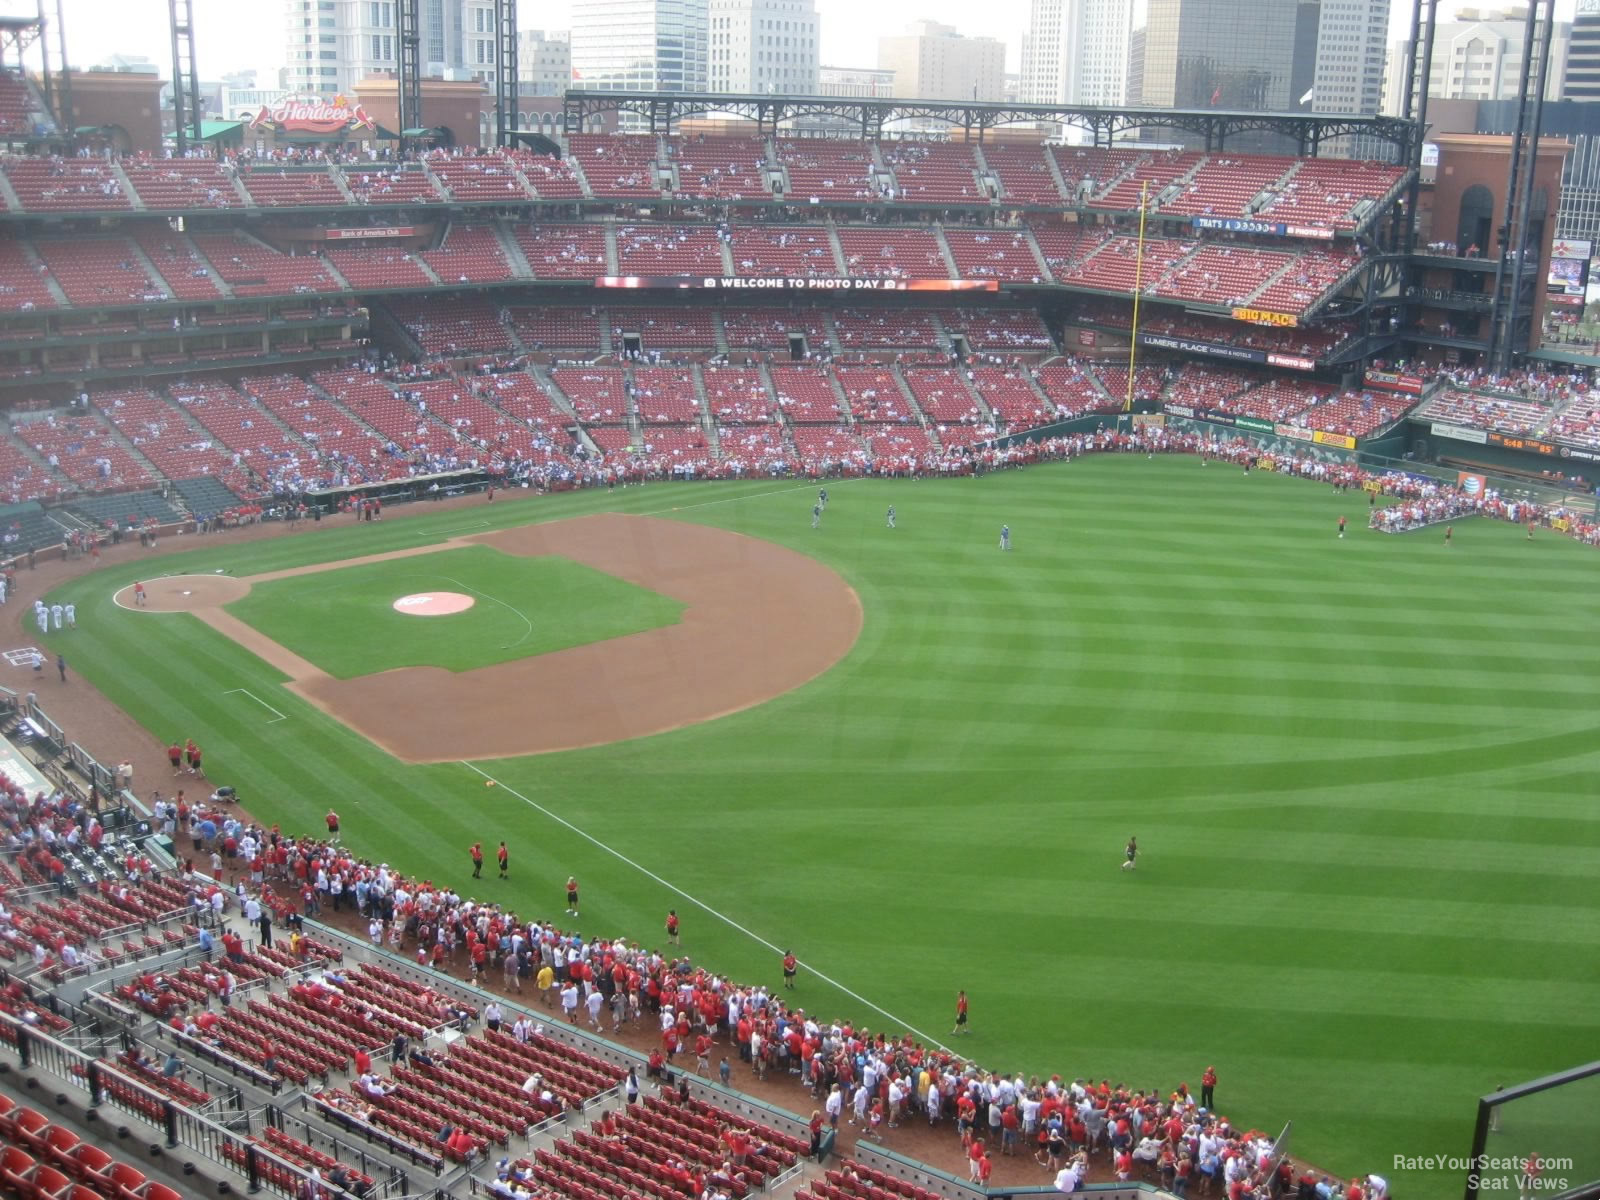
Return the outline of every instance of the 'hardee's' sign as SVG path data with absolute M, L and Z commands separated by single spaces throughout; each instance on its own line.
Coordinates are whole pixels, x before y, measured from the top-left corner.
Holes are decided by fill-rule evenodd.
M 319 98 L 284 98 L 270 106 L 264 106 L 248 125 L 253 130 L 267 125 L 284 132 L 325 134 L 330 135 L 360 128 L 375 129 L 374 123 L 360 105 L 351 105 L 342 95 L 330 102 Z

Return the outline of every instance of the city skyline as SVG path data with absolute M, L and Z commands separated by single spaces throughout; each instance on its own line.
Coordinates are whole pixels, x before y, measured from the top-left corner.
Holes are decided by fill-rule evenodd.
M 977 11 L 954 0 L 875 0 L 867 7 L 851 0 L 816 0 L 815 9 L 821 20 L 821 65 L 832 67 L 870 67 L 875 63 L 878 37 L 899 34 L 911 22 L 926 19 L 952 25 L 966 36 L 992 36 L 1006 43 L 1006 71 L 1020 72 L 1022 43 L 1029 24 L 1030 0 L 994 0 Z M 256 70 L 262 86 L 275 86 L 277 70 L 284 65 L 283 11 L 280 0 L 259 0 L 253 5 L 232 0 L 193 0 L 197 60 L 202 76 L 211 79 L 246 70 Z M 95 65 L 116 54 L 149 57 L 163 75 L 169 74 L 170 47 L 163 6 L 156 0 L 144 0 L 153 19 L 130 26 L 125 0 L 62 0 L 69 52 L 75 66 Z M 519 27 L 531 29 L 569 30 L 572 0 L 521 5 Z M 1394 0 L 1390 23 L 1389 43 L 1407 36 L 1411 0 Z M 33 0 L 0 0 L 0 15 L 33 15 Z M 1557 0 L 1558 19 L 1571 20 L 1576 0 Z M 1133 0 L 1135 27 L 1142 22 L 1144 0 Z M 1481 7 L 1509 7 L 1518 0 L 1484 0 Z M 1457 5 L 1444 4 L 1441 13 L 1452 13 Z

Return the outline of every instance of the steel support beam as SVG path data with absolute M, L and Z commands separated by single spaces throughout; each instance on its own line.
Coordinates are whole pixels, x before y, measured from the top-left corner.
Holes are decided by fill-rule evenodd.
M 168 0 L 171 43 L 175 151 L 178 157 L 184 156 L 191 143 L 198 144 L 201 140 L 202 113 L 193 38 L 192 0 Z

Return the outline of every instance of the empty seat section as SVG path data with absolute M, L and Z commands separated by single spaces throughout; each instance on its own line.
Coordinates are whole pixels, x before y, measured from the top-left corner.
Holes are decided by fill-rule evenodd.
M 834 320 L 838 341 L 847 350 L 874 348 L 934 348 L 939 346 L 940 338 L 933 314 L 924 310 L 894 308 L 890 309 L 841 309 L 836 312 Z
M 459 154 L 448 151 L 437 151 L 429 154 L 424 160 L 428 169 L 445 188 L 450 198 L 458 202 L 507 202 L 531 199 L 531 193 L 521 184 L 514 161 L 499 153 Z
M 497 310 L 484 299 L 455 298 L 446 306 L 427 297 L 397 296 L 387 301 L 391 314 L 412 334 L 427 355 L 457 355 L 499 351 L 511 347 L 510 333 L 499 322 Z
M 155 160 L 135 158 L 122 160 L 123 170 L 145 207 L 152 210 L 224 209 L 242 207 L 244 203 L 234 184 L 232 174 L 216 161 L 209 159 L 169 159 Z
M 330 243 L 325 251 L 328 260 L 355 289 L 426 288 L 434 286 L 434 282 L 418 263 L 412 251 L 392 242 L 375 242 Z
M 348 202 L 327 167 L 291 168 L 258 163 L 241 171 L 239 178 L 254 203 L 264 207 L 330 206 L 344 207 Z
M 180 300 L 213 300 L 221 295 L 204 258 L 184 234 L 177 233 L 164 226 L 141 224 L 135 228 L 134 239 L 160 275 L 170 293 Z
M 1026 372 L 1019 368 L 976 367 L 971 370 L 972 385 L 998 420 L 1011 430 L 1034 428 L 1056 419 L 1054 407 L 1031 387 Z
M 24 210 L 30 212 L 75 211 L 125 211 L 131 209 L 131 202 L 110 164 L 91 159 L 50 157 L 15 159 L 4 164 L 3 169 Z
M 1025 232 L 961 230 L 946 228 L 945 239 L 956 267 L 957 277 L 965 279 L 993 279 L 1005 282 L 1037 284 L 1045 281 Z
M 848 275 L 910 279 L 922 278 L 949 279 L 949 270 L 934 234 L 924 229 L 887 229 L 839 228 L 838 235 Z
M 883 160 L 892 170 L 894 181 L 893 200 L 916 204 L 958 204 L 965 205 L 987 203 L 987 197 L 978 189 L 975 173 L 976 163 L 970 146 L 958 143 L 904 141 L 882 143 L 881 150 Z
M 659 151 L 655 136 L 576 134 L 570 138 L 570 150 L 580 167 L 593 195 L 598 198 L 660 198 L 661 190 L 655 161 Z
M 55 297 L 45 281 L 48 273 L 43 264 L 29 260 L 20 243 L 10 238 L 0 238 L 0 311 L 25 312 L 37 309 L 53 309 L 58 307 Z
M 715 229 L 698 225 L 655 224 L 619 227 L 616 232 L 618 274 L 625 275 L 722 275 L 726 273 L 722 255 L 722 244 Z
M 372 205 L 434 203 L 442 199 L 426 169 L 420 164 L 392 166 L 373 163 L 348 165 L 340 168 L 346 186 L 358 203 Z
M 516 164 L 539 199 L 547 200 L 583 198 L 583 186 L 571 163 L 565 159 L 521 150 L 507 151 L 507 157 Z
M 772 377 L 778 405 L 790 421 L 796 423 L 822 423 L 837 424 L 841 418 L 839 401 L 833 389 L 829 372 L 820 368 L 801 365 L 784 364 L 771 367 L 770 372 Z
M 596 353 L 600 345 L 602 312 L 599 316 L 592 310 L 564 306 L 544 307 L 513 306 L 507 309 L 511 328 L 525 345 L 533 349 L 560 349 Z
M 728 345 L 733 348 L 749 348 L 787 351 L 791 348 L 790 337 L 795 334 L 804 337 L 807 353 L 819 353 L 828 349 L 829 341 L 825 317 L 818 310 L 771 307 L 742 307 L 723 310 L 723 326 Z
M 287 255 L 244 234 L 193 234 L 194 242 L 222 278 L 239 297 L 296 294 L 339 291 L 339 286 L 317 257 Z
M 1045 148 L 1040 145 L 987 145 L 983 147 L 984 158 L 1000 185 L 1002 202 L 1009 205 L 1060 207 L 1065 201 L 1048 161 Z
M 96 491 L 143 486 L 153 481 L 153 475 L 115 440 L 108 426 L 99 417 L 81 416 L 61 417 L 51 416 L 17 424 L 15 434 L 49 464 L 86 491 Z
M 543 225 L 518 222 L 513 227 L 513 234 L 532 271 L 535 278 L 591 279 L 610 274 L 607 258 L 605 230 L 595 225 Z
M 1296 160 L 1282 157 L 1245 155 L 1211 155 L 1200 167 L 1179 195 L 1160 204 L 1162 213 L 1224 217 L 1240 217 L 1253 215 L 1255 202 L 1293 166 Z
M 872 182 L 874 162 L 870 145 L 863 141 L 819 138 L 776 138 L 775 145 L 779 161 L 783 164 L 788 184 L 785 198 L 793 202 L 839 203 L 869 201 L 877 198 Z
M 971 308 L 963 307 L 940 315 L 948 331 L 962 333 L 973 351 L 990 354 L 1002 354 L 1054 350 L 1054 342 L 1037 312 L 1031 309 Z
M 676 308 L 645 306 L 618 306 L 609 310 L 614 347 L 620 350 L 622 338 L 632 335 L 639 337 L 644 352 L 659 349 L 713 349 L 716 343 L 712 310 L 705 308 Z
M 677 171 L 677 195 L 710 200 L 770 199 L 771 194 L 765 182 L 766 151 L 763 139 L 707 136 L 679 137 L 670 144 Z
M 36 251 L 73 304 L 88 307 L 148 303 L 168 299 L 165 286 L 146 271 L 134 247 L 125 238 L 78 238 L 65 241 L 41 240 L 35 242 Z
M 633 369 L 633 392 L 635 407 L 642 424 L 686 424 L 699 421 L 701 415 L 692 374 L 688 367 L 638 367 Z
M 736 274 L 742 276 L 837 277 L 840 273 L 827 228 L 819 227 L 778 227 L 738 225 L 733 228 L 730 251 Z
M 495 283 L 513 279 L 514 274 L 494 228 L 484 225 L 451 224 L 442 244 L 435 250 L 423 251 L 421 256 L 445 284 Z

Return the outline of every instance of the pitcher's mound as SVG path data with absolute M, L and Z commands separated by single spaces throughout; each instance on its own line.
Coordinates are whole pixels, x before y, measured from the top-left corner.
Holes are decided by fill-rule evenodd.
M 475 599 L 469 595 L 453 592 L 431 592 L 404 596 L 394 600 L 392 607 L 402 614 L 420 616 L 449 615 L 467 610 L 475 604 Z

